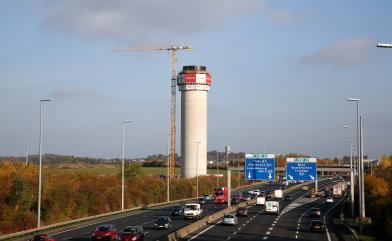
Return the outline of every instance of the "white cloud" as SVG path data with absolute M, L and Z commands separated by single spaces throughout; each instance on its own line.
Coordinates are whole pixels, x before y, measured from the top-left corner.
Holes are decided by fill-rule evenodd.
M 263 6 L 263 0 L 200 0 L 196 1 L 186 0 L 76 0 L 69 0 L 55 1 L 45 0 L 46 11 L 45 25 L 56 30 L 64 31 L 86 38 L 139 38 L 155 36 L 160 34 L 175 33 L 185 34 L 199 31 L 210 28 L 225 21 L 229 17 L 242 14 L 259 9 Z
M 374 52 L 373 49 L 375 49 L 375 41 L 371 39 L 367 38 L 353 38 L 339 41 L 326 46 L 322 48 L 316 52 L 303 57 L 301 60 L 302 63 L 311 64 L 327 64 L 332 65 L 338 67 L 349 67 L 355 65 L 362 64 L 368 62 L 371 58 Z

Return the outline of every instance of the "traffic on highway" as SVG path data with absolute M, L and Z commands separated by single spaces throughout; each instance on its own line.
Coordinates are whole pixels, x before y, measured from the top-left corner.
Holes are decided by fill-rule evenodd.
M 214 194 L 207 194 L 197 200 L 190 202 L 179 204 L 174 204 L 159 208 L 153 208 L 145 210 L 140 210 L 130 215 L 115 218 L 90 224 L 87 224 L 57 232 L 51 233 L 51 235 L 56 241 L 65 240 L 75 241 L 82 240 L 133 240 L 163 240 L 168 234 L 186 226 L 206 216 L 219 211 L 227 207 L 227 192 L 221 187 L 213 190 Z M 282 187 L 282 183 L 268 183 L 240 189 L 233 193 L 232 199 L 241 197 L 245 197 L 239 201 L 246 200 L 245 196 L 255 192 L 266 193 L 272 193 L 273 191 Z M 253 194 L 253 200 L 258 196 Z M 290 184 L 289 187 L 295 184 Z
M 306 183 L 298 185 L 293 182 L 287 186 L 279 182 L 265 183 L 241 189 L 232 193 L 231 198 L 233 205 L 237 207 L 234 212 L 225 214 L 221 219 L 187 235 L 183 240 L 298 240 L 337 240 L 333 229 L 328 231 L 328 211 L 332 216 L 337 214 L 332 210 L 339 205 L 343 197 L 333 199 L 333 185 L 340 180 L 324 179 L 319 181 L 318 188 L 319 192 L 315 193 L 314 183 Z M 33 237 L 33 241 L 53 240 L 69 240 L 73 241 L 84 240 L 121 240 L 125 241 L 146 240 L 166 240 L 168 235 L 202 218 L 227 208 L 228 194 L 226 187 L 219 187 L 214 189 L 213 195 L 207 194 L 200 198 L 189 202 L 169 205 L 161 208 L 154 208 L 146 210 L 140 210 L 130 215 L 115 218 L 95 223 L 88 224 L 48 234 L 38 234 Z M 251 200 L 255 203 L 248 206 L 240 206 L 239 204 Z M 283 191 L 289 187 L 293 188 L 287 192 Z

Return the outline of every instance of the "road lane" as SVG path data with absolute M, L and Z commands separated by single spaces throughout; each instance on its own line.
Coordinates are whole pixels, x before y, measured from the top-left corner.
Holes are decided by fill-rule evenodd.
M 199 230 L 187 236 L 182 240 L 192 240 L 197 241 L 204 240 L 202 241 L 211 240 L 264 240 L 268 239 L 269 235 L 274 231 L 275 227 L 279 221 L 281 215 L 276 216 L 274 215 L 260 215 L 261 207 L 257 206 L 253 206 L 248 209 L 249 213 L 250 213 L 248 217 L 239 217 L 238 220 L 239 222 L 237 226 L 233 227 L 226 226 L 220 225 L 216 225 L 212 228 L 207 231 Z M 300 189 L 296 189 L 284 195 L 291 195 L 294 200 L 300 197 L 308 192 Z M 319 187 L 322 188 L 332 182 L 329 180 L 324 180 L 319 182 Z M 280 209 L 282 210 L 291 202 L 282 200 L 280 203 Z M 313 183 L 308 186 L 313 188 Z
M 101 224 L 109 223 L 115 225 L 118 231 L 128 225 L 142 225 L 145 232 L 145 240 L 157 240 L 167 235 L 171 232 L 179 229 L 193 222 L 195 220 L 185 220 L 181 217 L 173 217 L 173 228 L 170 230 L 155 230 L 153 227 L 154 220 L 159 216 L 170 216 L 173 205 L 171 206 L 140 211 L 135 214 L 110 219 L 103 221 L 96 222 L 92 224 L 85 224 L 79 227 L 73 228 L 64 231 L 52 233 L 57 241 L 65 240 L 70 241 L 82 241 L 91 240 L 91 235 L 96 227 Z M 204 211 L 203 216 L 211 214 L 227 207 L 227 204 L 207 204 L 202 207 Z M 252 187 L 248 187 L 241 190 L 242 191 L 256 188 L 264 191 L 275 189 L 282 184 L 262 184 Z

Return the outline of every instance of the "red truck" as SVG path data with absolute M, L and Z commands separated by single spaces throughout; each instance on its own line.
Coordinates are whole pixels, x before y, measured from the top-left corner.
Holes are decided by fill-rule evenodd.
M 215 187 L 214 193 L 215 197 L 214 198 L 214 203 L 217 204 L 223 203 L 227 203 L 228 199 L 228 188 L 226 187 L 217 187 L 216 189 Z

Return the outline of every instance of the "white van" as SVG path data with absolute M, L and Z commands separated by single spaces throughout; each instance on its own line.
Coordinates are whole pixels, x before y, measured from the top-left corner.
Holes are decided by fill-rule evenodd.
M 274 191 L 274 197 L 277 199 L 282 199 L 283 197 L 283 191 L 280 189 L 278 189 Z
M 256 201 L 256 205 L 265 205 L 266 200 L 264 196 L 260 197 L 257 197 Z
M 275 201 L 268 201 L 266 202 L 265 203 L 265 213 L 268 214 L 279 214 L 279 202 Z

